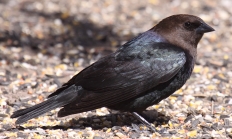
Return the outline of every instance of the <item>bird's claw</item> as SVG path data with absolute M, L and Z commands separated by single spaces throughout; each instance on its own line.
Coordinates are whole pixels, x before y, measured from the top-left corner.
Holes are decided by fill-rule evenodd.
M 145 120 L 147 119 L 145 119 L 140 115 L 136 112 L 131 113 L 142 123 L 146 126 L 153 132 L 160 132 L 156 130 L 150 123 Z

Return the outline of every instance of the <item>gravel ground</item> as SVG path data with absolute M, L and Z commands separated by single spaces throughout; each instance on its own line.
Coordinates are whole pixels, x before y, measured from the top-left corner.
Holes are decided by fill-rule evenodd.
M 232 17 L 232 0 L 205 0 L 200 1 L 194 0 L 190 1 L 178 0 L 132 0 L 128 1 L 118 0 L 93 0 L 89 1 L 73 0 L 66 1 L 56 0 L 0 0 L 0 118 L 0 139 L 11 138 L 92 138 L 97 139 L 108 138 L 117 139 L 138 138 L 142 139 L 157 138 L 171 138 L 175 139 L 184 138 L 232 138 L 232 85 L 232 44 Z M 59 87 L 75 74 L 104 55 L 116 50 L 116 48 L 134 36 L 149 29 L 162 19 L 170 15 L 179 13 L 193 14 L 199 16 L 209 24 L 215 28 L 215 32 L 206 34 L 200 42 L 198 50 L 198 59 L 192 75 L 190 79 L 183 87 L 170 97 L 156 105 L 149 107 L 147 113 L 156 117 L 152 123 L 160 133 L 153 133 L 138 121 L 129 113 L 120 113 L 104 108 L 86 112 L 62 118 L 57 118 L 56 114 L 59 109 L 54 110 L 38 118 L 33 119 L 22 125 L 14 125 L 15 119 L 9 118 L 13 111 L 30 106 L 43 101 L 48 95 Z

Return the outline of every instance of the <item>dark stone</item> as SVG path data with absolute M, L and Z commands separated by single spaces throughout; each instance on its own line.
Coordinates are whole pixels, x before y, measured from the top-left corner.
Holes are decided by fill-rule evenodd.
M 214 123 L 211 127 L 212 129 L 217 130 L 218 130 L 218 123 Z
M 196 119 L 191 122 L 192 129 L 195 129 L 198 125 L 200 122 L 198 119 Z
M 193 115 L 189 115 L 184 121 L 186 123 L 193 118 Z
M 228 115 L 220 115 L 220 119 L 230 118 L 229 117 Z
M 172 134 L 176 134 L 178 132 L 175 130 L 170 130 L 169 133 Z

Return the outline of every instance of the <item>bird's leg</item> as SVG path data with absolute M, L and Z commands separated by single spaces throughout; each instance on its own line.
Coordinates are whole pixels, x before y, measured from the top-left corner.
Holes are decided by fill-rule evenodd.
M 149 122 L 136 112 L 132 112 L 132 115 L 138 119 L 138 120 L 149 128 L 154 132 L 156 132 L 156 130 Z

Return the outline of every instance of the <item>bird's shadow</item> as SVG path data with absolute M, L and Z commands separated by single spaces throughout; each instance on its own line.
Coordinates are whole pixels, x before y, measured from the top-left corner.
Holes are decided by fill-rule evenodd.
M 74 118 L 69 121 L 68 121 L 62 125 L 48 126 L 43 126 L 39 127 L 45 130 L 47 129 L 54 130 L 59 129 L 63 130 L 72 129 L 76 130 L 85 129 L 86 127 L 90 127 L 94 130 L 104 130 L 104 128 L 111 128 L 119 126 L 119 127 L 126 126 L 132 126 L 130 125 L 134 124 L 138 125 L 141 124 L 140 121 L 139 121 L 129 113 L 128 112 L 124 112 L 124 113 L 113 113 L 102 116 L 99 116 L 95 115 L 83 118 L 76 119 Z M 149 122 L 154 124 L 156 126 L 167 124 L 170 119 L 170 117 L 168 116 L 166 116 L 160 113 L 159 112 L 157 117 L 153 117 L 148 120 Z M 28 129 L 33 130 L 37 128 L 38 128 L 38 126 L 32 126 L 28 127 L 16 126 L 16 128 L 10 129 L 8 129 L 12 131 L 15 130 L 23 130 Z M 153 110 L 149 110 L 152 112 L 153 112 Z

